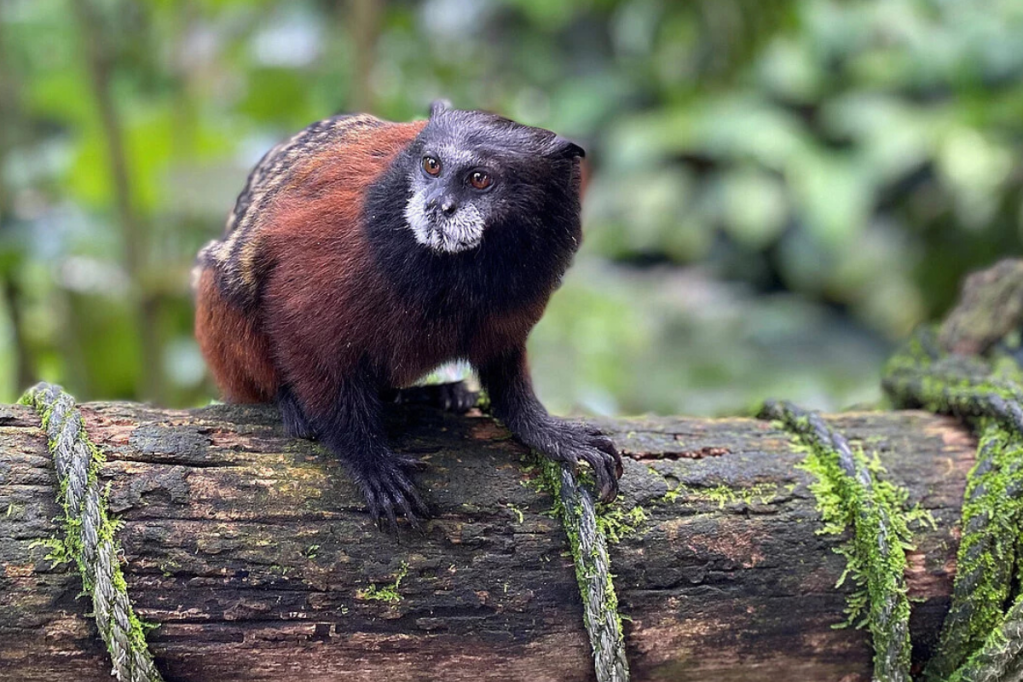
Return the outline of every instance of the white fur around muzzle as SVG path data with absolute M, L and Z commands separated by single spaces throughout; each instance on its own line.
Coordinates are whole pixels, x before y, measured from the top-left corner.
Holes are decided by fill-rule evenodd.
M 456 253 L 477 247 L 483 238 L 484 224 L 483 217 L 478 209 L 471 204 L 460 206 L 450 216 L 426 208 L 425 190 L 418 190 L 410 199 L 405 210 L 405 217 L 418 243 L 440 252 Z

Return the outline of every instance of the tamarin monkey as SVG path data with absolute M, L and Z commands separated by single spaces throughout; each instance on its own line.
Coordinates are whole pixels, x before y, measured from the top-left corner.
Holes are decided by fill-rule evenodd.
M 433 105 L 428 120 L 396 124 L 365 115 L 337 116 L 313 124 L 268 152 L 251 173 L 228 220 L 225 235 L 201 249 L 194 274 L 197 304 L 195 335 L 226 401 L 277 403 L 289 434 L 317 439 L 339 457 L 361 489 L 375 521 L 425 518 L 429 512 L 409 475 L 417 460 L 395 454 L 387 446 L 381 419 L 382 392 L 408 386 L 443 362 L 467 359 L 489 395 L 493 412 L 522 442 L 554 460 L 591 466 L 600 500 L 615 498 L 623 464 L 612 442 L 598 431 L 551 416 L 535 396 L 527 367 L 525 342 L 580 245 L 580 161 L 585 151 L 556 134 L 485 112 L 456 110 L 443 101 Z

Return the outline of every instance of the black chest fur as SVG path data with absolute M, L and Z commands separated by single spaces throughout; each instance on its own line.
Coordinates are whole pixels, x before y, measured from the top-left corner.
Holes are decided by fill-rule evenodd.
M 497 224 L 488 226 L 482 244 L 474 249 L 458 253 L 439 253 L 417 243 L 403 213 L 411 194 L 401 160 L 395 162 L 369 190 L 363 210 L 364 224 L 374 261 L 400 301 L 434 320 L 445 320 L 468 333 L 488 318 L 538 304 L 543 305 L 559 284 L 581 240 L 577 201 L 563 206 L 548 200 L 537 212 L 540 217 L 507 215 Z

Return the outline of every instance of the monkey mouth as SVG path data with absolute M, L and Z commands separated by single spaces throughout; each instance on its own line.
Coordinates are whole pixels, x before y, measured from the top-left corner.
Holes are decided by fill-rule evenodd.
M 484 220 L 478 209 L 472 205 L 464 206 L 449 215 L 426 207 L 424 202 L 417 198 L 409 202 L 406 211 L 407 223 L 418 243 L 437 253 L 453 254 L 471 250 L 478 247 L 482 242 L 484 231 Z
M 437 252 L 444 253 L 458 253 L 470 250 L 479 246 L 482 241 L 482 229 L 472 222 L 433 215 L 427 222 L 425 234 L 425 245 Z
M 469 250 L 478 246 L 481 240 L 477 238 L 465 238 L 456 233 L 454 234 L 433 223 L 428 230 L 428 239 L 430 248 L 436 251 L 451 253 L 455 253 Z

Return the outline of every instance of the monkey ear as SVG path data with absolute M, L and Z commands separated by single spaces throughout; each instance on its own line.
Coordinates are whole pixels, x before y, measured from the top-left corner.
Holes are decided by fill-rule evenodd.
M 550 144 L 551 151 L 550 155 L 557 158 L 569 159 L 584 158 L 586 154 L 584 149 L 580 146 L 564 138 L 559 135 L 555 135 Z
M 451 102 L 446 99 L 437 99 L 432 102 L 430 108 L 430 118 L 433 118 L 447 110 L 451 109 Z

